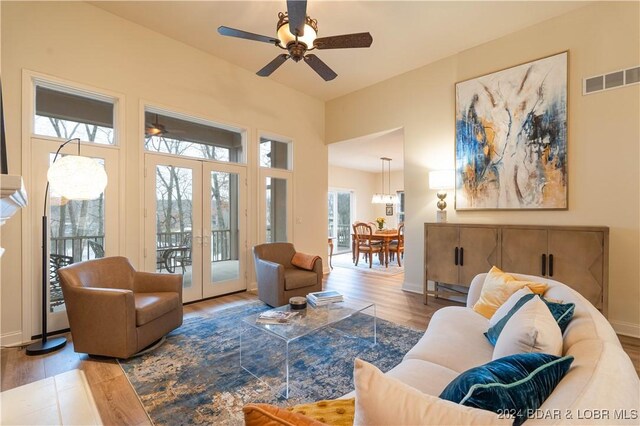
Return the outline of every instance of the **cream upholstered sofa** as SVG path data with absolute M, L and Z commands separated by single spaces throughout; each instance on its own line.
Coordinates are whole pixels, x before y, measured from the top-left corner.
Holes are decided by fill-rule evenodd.
M 629 356 L 624 352 L 614 331 L 602 314 L 579 294 L 562 283 L 544 278 L 517 274 L 510 274 L 518 279 L 543 282 L 549 285 L 544 297 L 575 303 L 575 313 L 563 336 L 563 355 L 573 355 L 575 359 L 569 371 L 545 402 L 535 416 L 528 420 L 526 424 L 617 424 L 621 423 L 638 424 L 638 412 L 640 404 L 640 381 Z M 494 348 L 483 334 L 488 328 L 488 320 L 471 309 L 479 298 L 486 274 L 480 274 L 474 278 L 470 287 L 466 307 L 447 307 L 439 310 L 432 316 L 428 328 L 422 338 L 405 356 L 402 362 L 386 374 L 427 394 L 438 396 L 451 381 L 464 371 L 491 361 Z M 627 420 L 616 419 L 617 415 Z

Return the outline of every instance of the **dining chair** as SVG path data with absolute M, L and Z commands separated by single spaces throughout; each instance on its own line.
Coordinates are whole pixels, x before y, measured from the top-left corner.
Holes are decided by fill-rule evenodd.
M 404 254 L 404 223 L 401 223 L 398 227 L 398 239 L 391 242 L 388 249 L 391 256 L 397 255 L 398 266 L 402 266 L 401 262 L 401 258 Z
M 360 252 L 368 255 L 369 263 L 369 267 L 372 268 L 373 256 L 374 253 L 378 253 L 380 261 L 382 263 L 382 245 L 372 241 L 372 237 L 373 231 L 370 225 L 362 222 L 359 222 L 353 225 L 353 228 L 356 241 L 355 248 L 355 265 L 358 265 Z

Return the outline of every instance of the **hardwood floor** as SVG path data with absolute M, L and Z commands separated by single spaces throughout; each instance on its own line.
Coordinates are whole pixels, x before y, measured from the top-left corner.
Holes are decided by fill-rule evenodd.
M 113 425 L 150 425 L 151 423 L 136 395 L 119 365 L 113 359 L 97 359 L 73 352 L 73 343 L 68 333 L 69 342 L 65 348 L 58 352 L 41 356 L 26 356 L 23 348 L 2 349 L 0 353 L 0 376 L 1 390 L 6 390 L 64 372 L 75 368 L 84 370 L 104 424 Z M 336 267 L 331 273 L 325 276 L 325 288 L 338 290 L 350 299 L 371 301 L 375 303 L 378 317 L 419 330 L 425 330 L 430 319 L 434 312 L 444 306 L 460 306 L 456 303 L 443 300 L 430 301 L 429 305 L 423 304 L 421 295 L 402 291 L 403 274 L 389 276 L 370 272 Z M 245 292 L 187 305 L 184 309 L 185 318 L 209 313 L 257 300 L 256 294 Z M 623 346 L 632 359 L 640 375 L 640 340 L 620 335 Z

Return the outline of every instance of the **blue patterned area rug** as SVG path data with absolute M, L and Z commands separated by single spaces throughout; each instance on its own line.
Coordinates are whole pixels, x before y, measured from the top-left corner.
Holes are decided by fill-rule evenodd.
M 421 337 L 422 333 L 381 319 L 377 320 L 377 345 L 373 346 L 369 340 L 350 336 L 366 334 L 365 330 L 371 328 L 371 316 L 364 314 L 356 315 L 342 322 L 336 327 L 327 327 L 317 333 L 297 340 L 292 355 L 291 381 L 295 390 L 288 400 L 280 396 L 278 392 L 240 367 L 239 336 L 243 317 L 269 309 L 264 303 L 257 301 L 204 316 L 187 319 L 181 327 L 169 334 L 165 343 L 154 351 L 137 358 L 119 362 L 154 423 L 158 425 L 206 424 L 227 425 L 243 424 L 242 406 L 251 402 L 271 403 L 282 407 L 324 399 L 337 398 L 353 390 L 353 363 L 356 356 L 374 364 L 383 371 L 387 371 L 399 363 L 404 355 Z M 274 349 L 273 357 L 279 357 L 282 351 L 265 344 L 264 350 L 270 357 L 269 350 Z M 360 327 L 364 333 L 358 333 Z

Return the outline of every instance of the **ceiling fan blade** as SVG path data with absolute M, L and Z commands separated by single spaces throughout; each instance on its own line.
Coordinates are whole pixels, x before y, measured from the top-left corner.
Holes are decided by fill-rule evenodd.
M 266 77 L 270 75 L 288 59 L 290 55 L 282 54 L 278 56 L 255 74 L 260 75 L 258 76 Z
M 315 55 L 310 54 L 304 57 L 304 61 L 326 81 L 330 81 L 337 77 L 337 74 Z
M 218 29 L 219 34 L 226 36 L 241 38 L 251 40 L 273 44 L 278 44 L 280 41 L 272 37 L 265 36 L 236 29 L 224 26 L 220 26 Z
M 318 49 L 328 49 L 351 48 L 367 48 L 371 46 L 373 40 L 371 34 L 367 32 L 362 33 L 358 33 L 318 38 L 314 41 L 314 46 Z
M 291 33 L 295 35 L 297 34 L 299 37 L 304 35 L 304 27 L 306 20 L 306 16 L 307 0 L 287 0 L 287 8 L 289 20 L 289 28 Z

